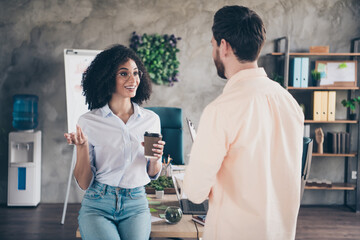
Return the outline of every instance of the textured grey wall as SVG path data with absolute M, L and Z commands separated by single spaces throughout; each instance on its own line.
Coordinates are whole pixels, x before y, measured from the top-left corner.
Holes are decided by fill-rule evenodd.
M 253 9 L 264 19 L 267 30 L 267 39 L 259 64 L 265 67 L 269 75 L 274 71 L 274 58 L 265 55 L 273 50 L 273 39 L 287 35 L 291 37 L 291 51 L 307 50 L 310 45 L 330 45 L 331 52 L 349 52 L 350 39 L 358 36 L 360 31 L 360 5 L 358 0 L 315 0 L 263 0 L 249 1 L 203 0 L 137 0 L 131 1 L 119 0 L 101 1 L 69 0 L 49 1 L 43 0 L 23 1 L 8 1 L 0 0 L 0 8 L 0 151 L 0 202 L 6 202 L 7 190 L 7 134 L 12 130 L 12 95 L 22 93 L 35 94 L 39 96 L 39 130 L 43 132 L 42 151 L 42 202 L 64 202 L 66 187 L 72 152 L 72 148 L 66 144 L 62 134 L 67 130 L 63 52 L 63 48 L 90 49 L 103 49 L 114 43 L 128 44 L 132 32 L 145 33 L 174 34 L 182 38 L 178 46 L 181 51 L 178 56 L 181 63 L 180 70 L 180 82 L 173 87 L 155 86 L 152 98 L 146 105 L 159 106 L 173 106 L 182 108 L 185 116 L 191 118 L 196 126 L 203 108 L 221 92 L 225 82 L 217 77 L 211 56 L 211 26 L 214 13 L 224 5 L 242 4 Z M 342 180 L 344 173 L 343 160 L 331 160 L 313 159 L 312 175 L 320 174 L 333 180 Z M 342 203 L 343 194 L 338 192 L 307 192 L 304 197 L 304 203 L 312 204 L 325 203 Z M 73 182 L 69 202 L 80 202 L 82 194 Z M 185 146 L 185 155 L 189 154 L 191 143 L 187 128 L 185 128 L 184 142 Z

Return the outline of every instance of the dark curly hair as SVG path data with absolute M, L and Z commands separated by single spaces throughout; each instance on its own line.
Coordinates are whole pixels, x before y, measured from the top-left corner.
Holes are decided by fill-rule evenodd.
M 122 45 L 115 45 L 98 54 L 84 73 L 82 79 L 83 94 L 86 98 L 86 102 L 89 110 L 100 108 L 106 105 L 110 100 L 116 89 L 116 77 L 119 65 L 126 63 L 130 59 L 134 61 L 139 69 L 144 73 L 141 79 L 135 96 L 130 100 L 140 105 L 145 101 L 149 99 L 151 92 L 151 81 L 149 75 L 140 59 L 133 50 Z
M 257 60 L 266 38 L 266 31 L 262 20 L 257 13 L 246 7 L 240 6 L 225 6 L 216 12 L 212 29 L 214 38 L 219 46 L 222 39 L 226 40 L 231 46 L 239 61 L 244 62 L 253 61 Z

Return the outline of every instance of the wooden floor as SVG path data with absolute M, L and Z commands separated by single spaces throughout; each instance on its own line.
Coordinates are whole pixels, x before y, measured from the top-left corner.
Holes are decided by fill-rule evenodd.
M 63 206 L 62 204 L 41 204 L 36 208 L 9 208 L 5 206 L 0 206 L 0 240 L 13 240 L 17 239 L 26 240 L 43 240 L 47 239 L 52 240 L 63 239 L 69 240 L 76 239 L 75 234 L 77 227 L 77 217 L 80 204 L 69 204 L 66 218 L 65 225 L 60 224 Z M 345 207 L 302 207 L 299 214 L 296 239 L 301 240 L 328 240 L 332 239 L 334 240 L 347 239 L 360 240 L 360 214 L 356 214 Z

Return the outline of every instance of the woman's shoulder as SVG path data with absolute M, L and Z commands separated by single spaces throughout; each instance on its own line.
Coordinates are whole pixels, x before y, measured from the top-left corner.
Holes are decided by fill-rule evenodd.
M 142 115 L 146 118 L 156 119 L 160 119 L 158 115 L 153 111 L 149 109 L 142 107 L 138 106 L 140 113 L 140 115 Z

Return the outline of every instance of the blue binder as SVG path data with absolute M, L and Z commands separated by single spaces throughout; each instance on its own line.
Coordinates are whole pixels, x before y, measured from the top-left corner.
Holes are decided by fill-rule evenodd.
M 290 74 L 292 82 L 292 86 L 295 87 L 301 87 L 301 58 L 296 57 L 292 59 L 291 58 L 290 70 Z
M 305 57 L 301 58 L 301 72 L 300 77 L 301 75 L 301 80 L 300 87 L 304 88 L 308 87 L 309 75 L 309 58 Z

